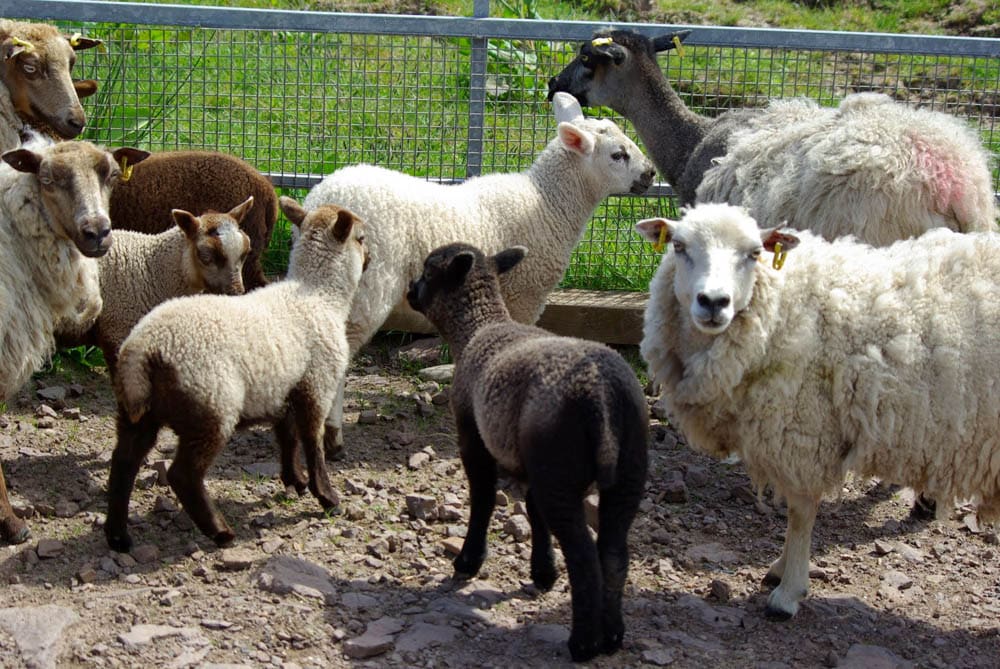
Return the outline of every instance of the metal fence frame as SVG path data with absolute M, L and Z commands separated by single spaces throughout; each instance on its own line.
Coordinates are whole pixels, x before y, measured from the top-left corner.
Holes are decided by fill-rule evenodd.
M 474 0 L 474 17 L 417 16 L 273 10 L 180 5 L 143 4 L 81 0 L 0 0 L 0 16 L 33 20 L 151 25 L 230 30 L 460 38 L 471 40 L 466 178 L 482 172 L 484 149 L 484 116 L 487 110 L 487 48 L 490 40 L 527 40 L 578 43 L 589 38 L 596 28 L 607 26 L 638 31 L 652 37 L 671 29 L 690 28 L 694 31 L 685 43 L 691 46 L 878 54 L 891 54 L 1000 59 L 1000 39 L 938 36 L 677 25 L 576 21 L 548 21 L 489 18 L 489 0 Z M 270 171 L 269 175 L 277 187 L 303 189 L 315 185 L 324 175 Z M 646 194 L 660 198 L 672 194 L 668 185 L 659 185 Z M 993 128 L 993 115 L 990 130 L 995 140 L 1000 134 L 1000 121 Z M 994 179 L 1000 191 L 1000 173 Z

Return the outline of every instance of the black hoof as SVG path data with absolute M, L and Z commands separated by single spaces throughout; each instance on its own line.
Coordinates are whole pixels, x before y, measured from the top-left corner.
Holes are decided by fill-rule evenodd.
M 233 543 L 236 535 L 230 530 L 224 530 L 217 533 L 211 538 L 216 545 L 220 547 L 226 547 Z
M 534 586 L 539 590 L 543 592 L 549 591 L 557 580 L 558 574 L 554 567 L 550 569 L 541 569 L 537 571 L 532 570 L 531 576 Z
M 914 502 L 909 515 L 911 519 L 921 521 L 927 521 L 934 520 L 936 516 L 936 504 L 935 500 L 920 494 Z
M 120 553 L 129 553 L 133 547 L 133 543 L 130 537 L 127 533 L 121 535 L 109 533 L 106 536 L 109 547 L 113 550 Z
M 781 609 L 770 607 L 772 606 L 767 606 L 765 610 L 765 619 L 776 622 L 782 622 L 790 620 L 794 615 Z
M 574 662 L 585 662 L 597 656 L 601 651 L 600 643 L 595 639 L 592 638 L 585 641 L 580 641 L 571 637 L 568 645 L 571 657 Z
M 10 544 L 19 544 L 23 543 L 29 539 L 31 535 L 30 530 L 27 525 L 21 525 L 19 528 L 15 528 L 9 532 L 4 532 L 4 540 Z

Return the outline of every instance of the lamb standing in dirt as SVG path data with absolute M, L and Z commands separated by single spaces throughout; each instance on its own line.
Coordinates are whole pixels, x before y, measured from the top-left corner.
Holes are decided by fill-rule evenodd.
M 112 456 L 105 532 L 110 548 L 125 553 L 133 545 L 127 529 L 128 504 L 137 472 L 163 426 L 169 426 L 179 438 L 177 450 L 167 474 L 170 485 L 197 527 L 219 545 L 229 544 L 236 536 L 212 503 L 204 486 L 204 474 L 240 423 L 273 422 L 282 453 L 284 482 L 302 492 L 307 486 L 325 509 L 335 508 L 339 500 L 328 479 L 322 450 L 324 423 L 336 391 L 346 373 L 349 353 L 343 326 L 368 256 L 364 241 L 364 226 L 350 211 L 330 205 L 306 213 L 293 199 L 282 197 L 282 211 L 301 231 L 290 257 L 287 279 L 242 296 L 195 295 L 166 301 L 143 318 L 121 346 L 115 388 L 118 401 L 118 442 Z M 307 483 L 297 459 L 287 460 L 297 452 L 296 435 L 301 439 L 308 467 Z
M 103 308 L 92 328 L 78 338 L 61 335 L 60 345 L 97 345 L 102 349 L 109 371 L 115 374 L 118 348 L 141 318 L 159 304 L 171 298 L 201 293 L 235 295 L 245 293 L 241 271 L 250 249 L 249 237 L 239 227 L 241 221 L 254 204 L 251 197 L 227 213 L 209 212 L 199 217 L 180 209 L 173 210 L 175 228 L 153 235 L 125 230 L 115 230 L 115 242 L 110 251 L 98 261 Z
M 605 105 L 626 116 L 634 125 L 657 166 L 677 192 L 680 203 L 721 202 L 744 205 L 763 227 L 783 225 L 812 231 L 828 239 L 851 235 L 871 245 L 887 245 L 940 226 L 963 232 L 996 230 L 997 211 L 993 192 L 990 157 L 977 133 L 968 123 L 949 114 L 898 103 L 883 94 L 849 94 L 837 108 L 823 108 L 808 99 L 774 101 L 765 109 L 733 110 L 711 120 L 689 110 L 665 78 L 656 61 L 656 53 L 674 48 L 690 31 L 668 34 L 652 39 L 631 31 L 599 31 L 590 42 L 582 44 L 578 57 L 549 82 L 550 96 L 561 90 L 575 95 L 583 105 Z
M 18 390 L 54 351 L 54 329 L 60 321 L 86 323 L 97 317 L 102 305 L 95 257 L 105 253 L 110 245 L 110 223 L 107 212 L 109 192 L 118 175 L 117 161 L 126 154 L 138 162 L 144 153 L 131 149 L 120 149 L 113 155 L 87 142 L 67 142 L 53 145 L 42 141 L 3 154 L 4 165 L 0 165 L 0 400 L 6 400 Z M 15 517 L 9 503 L 3 474 L 0 468 L 0 538 L 17 544 L 29 537 L 26 525 Z
M 97 91 L 97 83 L 90 80 L 74 82 L 71 77 L 71 71 L 76 59 L 75 51 L 91 48 L 101 44 L 100 40 L 79 36 L 65 36 L 55 27 L 47 24 L 22 22 L 0 19 L 0 152 L 18 148 L 30 128 L 59 138 L 71 139 L 81 134 L 86 122 L 86 116 L 79 99 Z
M 564 275 L 572 254 L 597 206 L 610 194 L 643 193 L 652 183 L 654 168 L 630 139 L 612 121 L 586 119 L 573 96 L 561 94 L 553 101 L 558 133 L 526 172 L 478 176 L 457 185 L 442 185 L 370 165 L 348 166 L 329 175 L 309 193 L 304 203 L 307 210 L 327 202 L 348 207 L 366 220 L 373 264 L 363 277 L 347 326 L 352 355 L 378 330 L 392 311 L 429 329 L 427 321 L 404 304 L 408 282 L 420 275 L 424 259 L 433 248 L 458 240 L 475 244 L 490 254 L 514 244 L 529 242 L 538 250 L 514 271 L 501 277 L 501 293 L 514 320 L 534 324 L 544 308 L 545 300 Z M 343 392 L 341 388 L 327 431 L 327 451 L 334 452 L 341 441 Z
M 885 248 L 873 248 L 846 238 L 829 243 L 804 231 L 797 236 L 764 229 L 741 207 L 703 203 L 686 212 L 679 223 L 650 218 L 636 227 L 650 240 L 666 239 L 671 245 L 651 283 L 641 350 L 673 420 L 694 447 L 719 457 L 738 454 L 756 486 L 769 485 L 788 502 L 788 526 L 782 556 L 769 567 L 768 580 L 781 583 L 768 597 L 768 616 L 786 618 L 794 615 L 807 593 L 811 532 L 822 496 L 839 490 L 848 471 L 915 488 L 943 501 L 978 497 L 980 518 L 987 521 L 1000 517 L 1000 397 L 995 390 L 1000 371 L 1000 236 L 990 233 L 959 234 L 942 228 Z M 761 260 L 780 243 L 792 251 L 781 270 Z
M 573 660 L 582 661 L 620 649 L 624 634 L 621 599 L 628 568 L 627 535 L 642 496 L 647 472 L 648 412 L 641 387 L 628 364 L 609 347 L 589 341 L 553 335 L 539 328 L 513 321 L 504 303 L 498 277 L 514 268 L 524 256 L 524 247 L 514 247 L 487 258 L 477 248 L 464 244 L 453 244 L 434 250 L 426 260 L 422 276 L 411 284 L 407 297 L 411 306 L 429 318 L 447 341 L 457 362 L 450 398 L 457 425 L 459 449 L 470 487 L 471 511 L 466 540 L 454 564 L 457 577 L 476 576 L 486 556 L 487 530 L 494 506 L 498 464 L 528 484 L 527 505 L 532 532 L 531 575 L 535 586 L 548 591 L 557 577 L 549 532 L 556 535 L 565 557 L 571 587 L 573 618 L 569 647 Z M 589 533 L 582 502 L 589 486 L 595 482 L 600 492 L 598 541 L 596 548 Z
M 182 209 L 198 215 L 208 211 L 224 212 L 235 208 L 249 196 L 254 197 L 254 206 L 241 221 L 241 228 L 250 237 L 251 249 L 243 267 L 243 279 L 246 290 L 252 290 L 267 284 L 262 263 L 278 214 L 278 198 L 270 180 L 245 161 L 225 153 L 208 151 L 173 151 L 155 153 L 134 169 L 129 180 L 119 184 L 112 193 L 110 208 L 113 228 L 156 234 L 174 227 L 172 209 Z

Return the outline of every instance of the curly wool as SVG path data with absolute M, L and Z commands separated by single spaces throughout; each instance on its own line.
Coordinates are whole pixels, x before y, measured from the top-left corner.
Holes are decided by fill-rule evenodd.
M 837 490 L 848 470 L 923 490 L 939 500 L 980 498 L 980 515 L 987 520 L 1000 516 L 1000 395 L 995 391 L 1000 372 L 1000 306 L 996 299 L 1000 269 L 1000 238 L 986 233 L 963 235 L 941 229 L 878 250 L 847 239 L 829 243 L 804 232 L 782 271 L 758 262 L 751 303 L 723 333 L 712 338 L 697 331 L 674 295 L 675 254 L 667 252 L 652 282 L 641 351 L 675 421 L 693 446 L 715 455 L 739 454 L 756 485 L 772 485 L 778 493 L 814 497 Z
M 0 398 L 6 399 L 19 389 L 32 373 L 44 364 L 55 348 L 54 331 L 60 322 L 73 322 L 82 328 L 94 322 L 102 307 L 96 260 L 82 256 L 72 241 L 52 230 L 42 205 L 37 178 L 32 174 L 20 173 L 4 163 L 0 163 Z
M 810 230 L 828 239 L 850 235 L 877 247 L 920 235 L 931 228 L 944 227 L 962 232 L 995 230 L 997 214 L 987 153 L 970 125 L 948 114 L 910 107 L 880 94 L 857 94 L 846 97 L 836 109 L 822 108 L 809 100 L 775 101 L 761 113 L 746 117 L 746 125 L 732 133 L 727 150 L 705 174 L 697 190 L 697 202 L 726 202 L 746 207 L 763 228 L 781 225 Z

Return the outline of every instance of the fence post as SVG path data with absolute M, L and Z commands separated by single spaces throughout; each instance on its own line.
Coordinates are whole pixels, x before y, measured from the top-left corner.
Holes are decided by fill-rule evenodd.
M 466 178 L 479 175 L 482 170 L 483 140 L 486 90 L 487 50 L 487 37 L 476 37 L 471 40 L 470 84 L 469 95 L 469 112 Z M 473 14 L 474 18 L 488 18 L 490 9 L 489 0 L 474 0 Z

